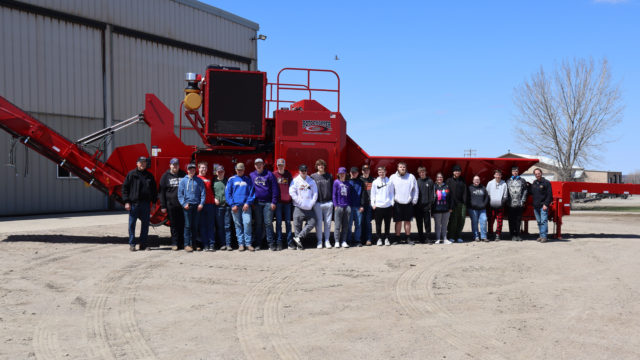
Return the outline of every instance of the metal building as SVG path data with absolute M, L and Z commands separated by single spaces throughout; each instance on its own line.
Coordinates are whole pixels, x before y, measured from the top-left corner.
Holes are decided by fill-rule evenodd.
M 18 1 L 0 0 L 0 39 L 3 49 L 0 53 L 0 94 L 67 138 L 74 140 L 137 114 L 144 109 L 144 93 L 155 93 L 177 116 L 186 72 L 202 73 L 209 64 L 221 64 L 254 71 L 257 67 L 257 36 L 258 24 L 211 6 L 192 0 L 28 0 Z M 0 215 L 11 215 L 108 209 L 108 197 L 59 169 L 56 164 L 18 144 L 12 148 L 12 138 L 6 133 L 0 131 L 0 157 L 3 171 L 0 175 Z M 114 146 L 145 142 L 149 148 L 150 134 L 145 124 L 138 124 L 115 134 L 106 148 L 105 160 Z M 183 141 L 188 144 L 201 144 L 195 132 L 182 131 Z

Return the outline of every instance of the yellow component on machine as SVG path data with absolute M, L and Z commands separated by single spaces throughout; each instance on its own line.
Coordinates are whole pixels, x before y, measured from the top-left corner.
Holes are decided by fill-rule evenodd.
M 184 101 L 184 105 L 186 109 L 191 110 L 197 110 L 202 104 L 202 98 L 200 94 L 194 92 L 190 92 L 185 95 Z

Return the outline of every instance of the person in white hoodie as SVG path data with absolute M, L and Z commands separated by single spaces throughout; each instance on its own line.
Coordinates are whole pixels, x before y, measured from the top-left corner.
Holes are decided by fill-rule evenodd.
M 289 192 L 294 206 L 293 218 L 294 228 L 294 235 L 293 239 L 298 249 L 303 250 L 302 239 L 315 227 L 316 221 L 315 213 L 313 208 L 318 198 L 318 190 L 315 182 L 307 173 L 307 166 L 303 164 L 299 166 L 299 175 L 294 178 L 292 183 L 289 188 Z M 289 246 L 289 250 L 296 250 L 295 246 Z M 306 220 L 304 228 L 302 226 Z
M 389 238 L 390 224 L 392 213 L 392 208 L 394 200 L 394 189 L 388 177 L 386 177 L 386 168 L 383 166 L 379 166 L 377 170 L 379 176 L 372 183 L 370 197 L 370 201 L 374 216 L 376 226 L 377 242 L 377 246 L 382 246 L 384 240 L 384 245 L 389 246 L 391 245 Z M 381 233 L 383 220 L 385 225 L 385 236 L 383 237 Z
M 390 182 L 394 189 L 394 217 L 396 237 L 400 239 L 402 226 L 404 226 L 406 241 L 410 246 L 415 244 L 410 238 L 411 230 L 411 222 L 413 215 L 413 207 L 417 204 L 419 192 L 417 181 L 414 175 L 407 172 L 407 168 L 406 163 L 400 162 L 397 166 L 398 171 L 390 177 Z
M 494 171 L 494 180 L 489 181 L 486 188 L 490 199 L 489 201 L 488 222 L 488 231 L 490 238 L 493 234 L 493 224 L 496 220 L 495 241 L 499 241 L 502 233 L 504 213 L 504 205 L 506 204 L 508 197 L 506 181 L 502 180 L 502 171 L 498 169 Z

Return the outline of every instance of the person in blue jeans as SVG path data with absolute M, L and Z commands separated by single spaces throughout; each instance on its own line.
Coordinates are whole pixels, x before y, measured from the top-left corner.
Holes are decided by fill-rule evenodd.
M 227 179 L 225 177 L 225 168 L 221 165 L 215 166 L 216 176 L 213 180 L 213 186 L 216 208 L 215 216 L 216 226 L 216 237 L 218 242 L 222 243 L 220 250 L 232 251 L 233 249 L 231 243 L 231 210 L 226 201 L 225 192 L 227 183 Z
M 203 251 L 214 252 L 215 250 L 215 214 L 216 210 L 215 199 L 211 179 L 208 175 L 208 162 L 200 162 L 198 165 L 198 177 L 203 181 L 205 188 L 205 201 L 204 206 L 199 216 L 199 240 L 200 244 L 196 247 L 198 251 L 205 250 Z
M 256 251 L 252 244 L 252 235 L 251 222 L 252 218 L 251 207 L 254 201 L 254 187 L 251 178 L 245 174 L 245 165 L 242 163 L 237 163 L 235 168 L 237 174 L 228 179 L 227 185 L 225 191 L 225 198 L 230 207 L 235 225 L 237 239 L 239 246 L 238 251 L 245 251 L 245 249 L 251 251 Z
M 364 182 L 359 177 L 359 172 L 357 167 L 351 167 L 350 172 L 350 179 L 348 180 L 353 190 L 350 194 L 349 205 L 351 208 L 348 229 L 348 240 L 351 244 L 351 246 L 360 247 L 362 246 L 361 236 L 362 230 L 362 218 L 364 214 L 365 206 L 369 203 L 369 199 Z
M 193 252 L 193 244 L 197 237 L 198 229 L 199 212 L 203 210 L 206 196 L 204 182 L 196 176 L 196 163 L 190 163 L 187 167 L 187 176 L 181 179 L 178 189 L 178 198 L 180 203 L 184 210 L 185 225 L 184 232 L 185 252 Z
M 253 183 L 255 197 L 253 204 L 253 216 L 255 219 L 255 228 L 254 247 L 260 250 L 263 237 L 263 233 L 266 232 L 266 239 L 270 250 L 276 251 L 277 249 L 274 239 L 273 228 L 273 214 L 279 199 L 279 187 L 273 173 L 265 169 L 264 159 L 258 158 L 254 161 L 255 171 L 250 174 L 251 179 Z
M 285 241 L 284 237 L 286 237 L 286 241 L 285 246 L 291 247 L 295 246 L 291 224 L 292 214 L 292 200 L 289 192 L 289 188 L 293 181 L 292 173 L 285 169 L 286 164 L 285 159 L 280 158 L 276 161 L 277 169 L 273 173 L 279 188 L 279 199 L 275 209 L 276 222 L 275 226 L 276 232 L 275 238 L 276 242 L 276 250 L 281 250 L 283 241 Z M 285 235 L 282 231 L 282 222 L 285 222 Z
M 548 213 L 553 199 L 551 183 L 542 176 L 542 170 L 539 168 L 535 168 L 534 173 L 536 179 L 531 185 L 531 189 L 534 212 L 539 230 L 539 236 L 536 241 L 544 243 L 547 242 L 548 236 Z
M 155 180 L 152 174 L 146 170 L 147 166 L 147 159 L 143 156 L 138 159 L 136 163 L 136 168 L 128 173 L 122 185 L 122 192 L 125 208 L 129 213 L 129 221 L 128 226 L 130 251 L 136 251 L 135 228 L 137 220 L 140 219 L 141 223 L 140 241 L 139 250 L 149 250 L 148 245 L 148 231 L 150 219 L 150 204 L 156 202 L 157 194 L 157 189 Z
M 486 208 L 489 202 L 489 196 L 485 187 L 480 184 L 480 177 L 476 175 L 473 179 L 473 183 L 468 188 L 468 204 L 467 204 L 469 215 L 471 219 L 473 235 L 475 241 L 488 241 L 487 236 L 487 223 Z

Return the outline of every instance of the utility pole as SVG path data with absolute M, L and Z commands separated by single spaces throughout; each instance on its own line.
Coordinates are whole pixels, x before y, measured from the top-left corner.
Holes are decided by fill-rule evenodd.
M 473 149 L 465 149 L 464 152 L 464 157 L 472 157 L 476 156 L 477 152 L 477 150 Z

